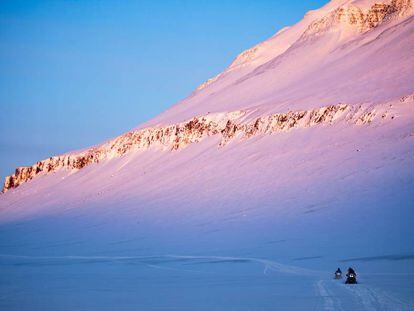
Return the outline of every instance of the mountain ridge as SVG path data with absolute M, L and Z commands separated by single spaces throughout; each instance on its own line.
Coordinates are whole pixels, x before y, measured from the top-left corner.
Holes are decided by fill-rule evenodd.
M 185 128 L 195 121 L 214 119 L 214 115 L 223 117 L 218 123 L 238 121 L 231 116 L 253 111 L 264 117 L 278 114 L 300 112 L 310 113 L 328 107 L 336 107 L 338 102 L 322 98 L 311 101 L 322 103 L 318 105 L 300 105 L 301 99 L 294 94 L 280 99 L 269 98 L 247 101 L 242 98 L 247 104 L 233 105 L 226 109 L 220 105 L 214 103 L 212 96 L 217 96 L 220 101 L 230 102 L 234 101 L 232 88 L 244 85 L 252 80 L 255 84 L 264 82 L 270 85 L 268 81 L 276 79 L 274 83 L 282 92 L 292 84 L 296 87 L 306 78 L 314 72 L 321 72 L 321 64 L 327 68 L 329 75 L 350 54 L 377 40 L 381 36 L 386 37 L 386 32 L 394 32 L 403 29 L 404 23 L 414 29 L 414 21 L 409 17 L 413 14 L 414 0 L 394 0 L 381 2 L 355 0 L 353 1 L 331 1 L 320 9 L 308 12 L 303 20 L 291 27 L 282 29 L 269 39 L 239 54 L 226 70 L 202 84 L 186 99 L 171 108 L 159 116 L 135 129 L 94 147 L 53 157 L 36 163 L 32 166 L 17 168 L 14 174 L 6 177 L 3 187 L 3 193 L 45 172 L 52 172 L 64 167 L 77 170 L 87 165 L 117 156 L 121 156 L 128 151 L 148 147 L 162 135 L 173 141 L 177 140 L 176 144 L 170 144 L 168 150 L 176 150 L 186 145 L 181 142 L 189 139 L 180 135 L 181 128 Z M 385 92 L 391 93 L 386 100 L 371 99 L 372 102 L 381 103 L 396 100 L 411 93 L 412 89 L 406 81 L 413 80 L 407 69 L 402 86 L 408 86 L 396 92 L 397 87 L 388 86 Z M 336 98 L 352 107 L 369 101 L 366 97 L 367 92 L 362 89 L 353 93 L 365 94 L 363 98 L 357 97 L 354 101 L 342 96 Z M 311 62 L 299 55 L 316 52 L 322 55 L 313 57 L 316 61 Z M 299 70 L 292 70 L 291 63 L 304 64 Z M 118 149 L 105 147 L 119 141 L 123 141 L 120 146 L 116 143 Z M 312 46 L 316 45 L 318 49 L 321 44 L 325 45 L 325 51 L 321 53 Z M 383 78 L 381 70 L 376 76 L 370 76 L 371 80 Z M 216 126 L 216 131 L 226 131 L 225 127 Z M 215 104 L 209 112 L 205 110 L 211 103 Z M 348 34 L 337 37 L 337 31 Z M 351 49 L 343 54 L 344 46 Z M 188 107 L 188 101 L 194 101 L 193 105 Z M 141 142 L 141 138 L 147 141 L 147 146 Z M 264 93 L 258 85 L 259 94 Z M 180 120 L 173 116 L 178 113 Z M 370 34 L 368 38 L 362 38 L 366 34 Z M 355 67 L 355 59 L 350 64 Z M 130 139 L 130 137 L 140 137 L 140 139 Z M 305 92 L 306 87 L 298 91 Z M 201 105 L 207 100 L 207 105 Z M 332 62 L 329 66 L 323 65 Z M 378 31 L 371 34 L 372 30 Z M 292 108 L 290 103 L 295 103 Z M 142 135 L 136 133 L 148 133 Z

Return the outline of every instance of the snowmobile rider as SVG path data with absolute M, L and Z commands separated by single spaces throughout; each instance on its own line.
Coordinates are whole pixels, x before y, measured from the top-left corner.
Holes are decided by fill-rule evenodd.
M 356 277 L 356 274 L 353 268 L 349 267 L 347 271 L 347 276 L 350 274 L 354 274 Z
M 347 276 L 347 280 L 346 280 L 345 284 L 356 284 L 357 282 L 356 278 L 356 274 L 353 268 L 349 267 L 346 276 Z
M 336 279 L 340 279 L 342 276 L 342 272 L 340 268 L 338 268 L 335 272 L 335 277 Z

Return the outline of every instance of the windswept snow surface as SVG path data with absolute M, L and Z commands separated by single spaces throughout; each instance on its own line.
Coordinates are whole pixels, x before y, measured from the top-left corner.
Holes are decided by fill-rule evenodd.
M 346 25 L 334 23 L 310 39 L 303 37 L 310 26 L 339 8 L 360 5 L 363 12 L 368 12 L 375 1 L 343 1 L 335 0 L 319 10 L 308 13 L 302 21 L 276 35 L 236 61 L 219 76 L 193 93 L 190 97 L 140 128 L 169 125 L 207 115 L 224 115 L 236 111 L 248 111 L 251 119 L 272 114 L 314 109 L 344 103 L 353 107 L 371 107 L 361 122 L 347 122 L 345 116 L 309 127 L 299 125 L 288 131 L 259 131 L 246 139 L 239 134 L 221 146 L 221 135 L 206 135 L 203 139 L 173 151 L 154 146 L 133 151 L 85 166 L 78 170 L 63 168 L 47 174 L 43 173 L 0 196 L 0 310 L 414 310 L 414 96 L 414 21 L 411 13 L 393 15 L 372 29 L 360 31 Z M 345 271 L 350 265 L 356 269 L 360 283 L 351 287 L 331 277 L 338 266 Z M 397 3 L 410 5 L 411 1 L 392 1 Z

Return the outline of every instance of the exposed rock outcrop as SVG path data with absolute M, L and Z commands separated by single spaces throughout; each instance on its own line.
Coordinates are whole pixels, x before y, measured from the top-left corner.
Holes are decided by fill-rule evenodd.
M 321 17 L 315 18 L 299 36 L 297 40 L 291 43 L 290 46 L 294 47 L 302 43 L 311 41 L 330 31 L 345 30 L 350 30 L 357 33 L 363 33 L 380 25 L 381 24 L 394 18 L 408 16 L 414 14 L 414 0 L 379 0 L 378 2 L 367 8 L 355 1 L 351 1 L 328 12 Z M 230 72 L 234 70 L 245 66 L 258 59 L 267 45 L 265 41 L 246 50 L 241 53 L 236 57 L 225 71 L 207 80 L 197 87 L 193 94 L 204 89 L 224 77 Z M 286 27 L 278 32 L 274 37 L 286 31 Z M 307 16 L 312 16 L 312 12 L 308 12 Z M 264 57 L 268 62 L 271 58 Z M 288 50 L 288 46 L 283 50 Z M 348 37 L 345 33 L 344 37 Z
M 251 120 L 247 117 L 254 111 L 239 111 L 223 114 L 211 114 L 194 118 L 188 121 L 163 127 L 149 128 L 131 131 L 101 145 L 82 152 L 55 156 L 39 162 L 29 167 L 18 167 L 13 175 L 6 177 L 3 192 L 16 187 L 40 174 L 46 174 L 62 169 L 78 170 L 90 164 L 99 162 L 103 160 L 121 156 L 135 150 L 145 150 L 155 145 L 165 150 L 178 150 L 190 144 L 198 142 L 209 136 L 217 135 L 221 137 L 220 147 L 225 145 L 237 136 L 243 139 L 258 135 L 288 131 L 294 128 L 304 128 L 333 123 L 338 120 L 342 120 L 356 124 L 369 124 L 377 114 L 375 108 L 365 108 L 361 106 L 351 106 L 344 104 L 337 104 L 307 111 L 293 111 L 262 116 Z
M 335 25 L 341 25 L 349 26 L 359 32 L 364 32 L 376 27 L 382 23 L 395 17 L 399 17 L 411 14 L 414 12 L 414 0 L 392 0 L 392 1 L 381 3 L 376 3 L 367 10 L 354 5 L 355 4 L 346 5 L 338 8 L 329 14 L 312 22 L 301 37 L 299 41 L 305 41 L 316 37 L 330 30 L 335 29 Z

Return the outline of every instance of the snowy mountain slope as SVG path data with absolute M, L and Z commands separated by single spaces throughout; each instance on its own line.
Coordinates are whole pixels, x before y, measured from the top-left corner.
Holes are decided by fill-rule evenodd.
M 243 66 L 231 65 L 216 81 L 174 107 L 143 126 L 150 126 L 181 121 L 194 115 L 201 115 L 209 112 L 230 111 L 248 107 L 270 104 L 275 109 L 284 110 L 288 107 L 294 109 L 308 109 L 320 103 L 333 104 L 339 101 L 354 103 L 376 100 L 388 100 L 411 93 L 410 85 L 413 85 L 412 62 L 413 22 L 412 18 L 414 5 L 412 1 L 386 1 L 384 6 L 394 8 L 375 18 L 371 17 L 375 1 L 364 1 L 361 14 L 357 19 L 352 13 L 361 1 L 349 2 L 345 6 L 336 7 L 333 1 L 326 7 L 306 15 L 303 21 L 259 45 L 262 49 L 255 47 L 257 58 L 250 56 L 250 60 L 245 60 Z M 236 59 L 235 64 L 240 64 L 244 53 Z M 389 59 L 393 64 L 392 68 L 388 67 Z M 372 7 L 367 9 L 368 3 L 372 3 Z M 382 94 L 371 96 L 378 91 Z M 372 19 L 377 22 L 367 23 Z M 281 36 L 280 46 L 276 45 L 279 41 Z
M 331 2 L 321 9 L 307 14 L 301 22 L 239 56 L 228 69 L 207 86 L 205 85 L 194 94 L 168 111 L 138 129 L 146 128 L 150 131 L 162 127 L 175 132 L 177 124 L 212 113 L 225 113 L 255 108 L 258 114 L 266 115 L 302 110 L 310 110 L 343 102 L 354 105 L 366 102 L 382 102 L 397 99 L 412 93 L 414 84 L 413 65 L 414 50 L 412 46 L 414 41 L 414 5 L 412 0 L 393 0 L 388 3 L 378 4 L 368 1 Z M 4 192 L 45 171 L 55 171 L 56 167 L 66 166 L 78 169 L 91 162 L 96 162 L 108 157 L 108 149 L 105 143 L 102 150 L 96 149 L 84 152 L 79 156 L 70 154 L 60 157 L 47 160 L 52 163 L 50 168 L 44 168 L 41 162 L 30 168 L 19 169 L 14 176 L 5 180 Z M 114 150 L 115 154 L 124 154 L 124 151 Z M 128 141 L 133 145 L 142 143 Z M 122 149 L 132 149 L 123 145 Z
M 340 123 L 293 130 L 279 134 L 258 136 L 242 141 L 233 141 L 223 148 L 217 148 L 220 139 L 213 136 L 175 152 L 162 152 L 152 149 L 88 166 L 75 173 L 63 169 L 52 175 L 41 176 L 5 194 L 2 203 L 0 234 L 3 299 L 0 303 L 4 309 L 16 309 L 20 306 L 57 309 L 111 309 L 115 304 L 123 309 L 134 309 L 138 305 L 144 310 L 171 309 L 269 309 L 273 308 L 305 310 L 310 306 L 317 310 L 326 310 L 328 306 L 368 310 L 381 304 L 383 310 L 409 310 L 413 307 L 411 278 L 413 272 L 412 208 L 414 131 L 412 119 L 414 106 L 411 100 L 404 105 L 394 119 L 363 125 Z M 355 265 L 360 276 L 361 286 L 354 290 L 330 281 L 331 273 L 338 266 L 344 268 Z
M 413 193 L 414 185 L 414 37 L 413 1 L 341 1 L 335 0 L 318 10 L 308 13 L 303 20 L 239 56 L 222 74 L 158 117 L 125 134 L 89 149 L 50 158 L 18 171 L 6 180 L 4 192 L 0 197 L 0 309 L 111 310 L 115 309 L 230 310 L 412 310 L 414 306 L 412 278 L 414 271 Z M 360 282 L 356 288 L 331 280 L 332 273 L 338 267 L 356 267 Z

